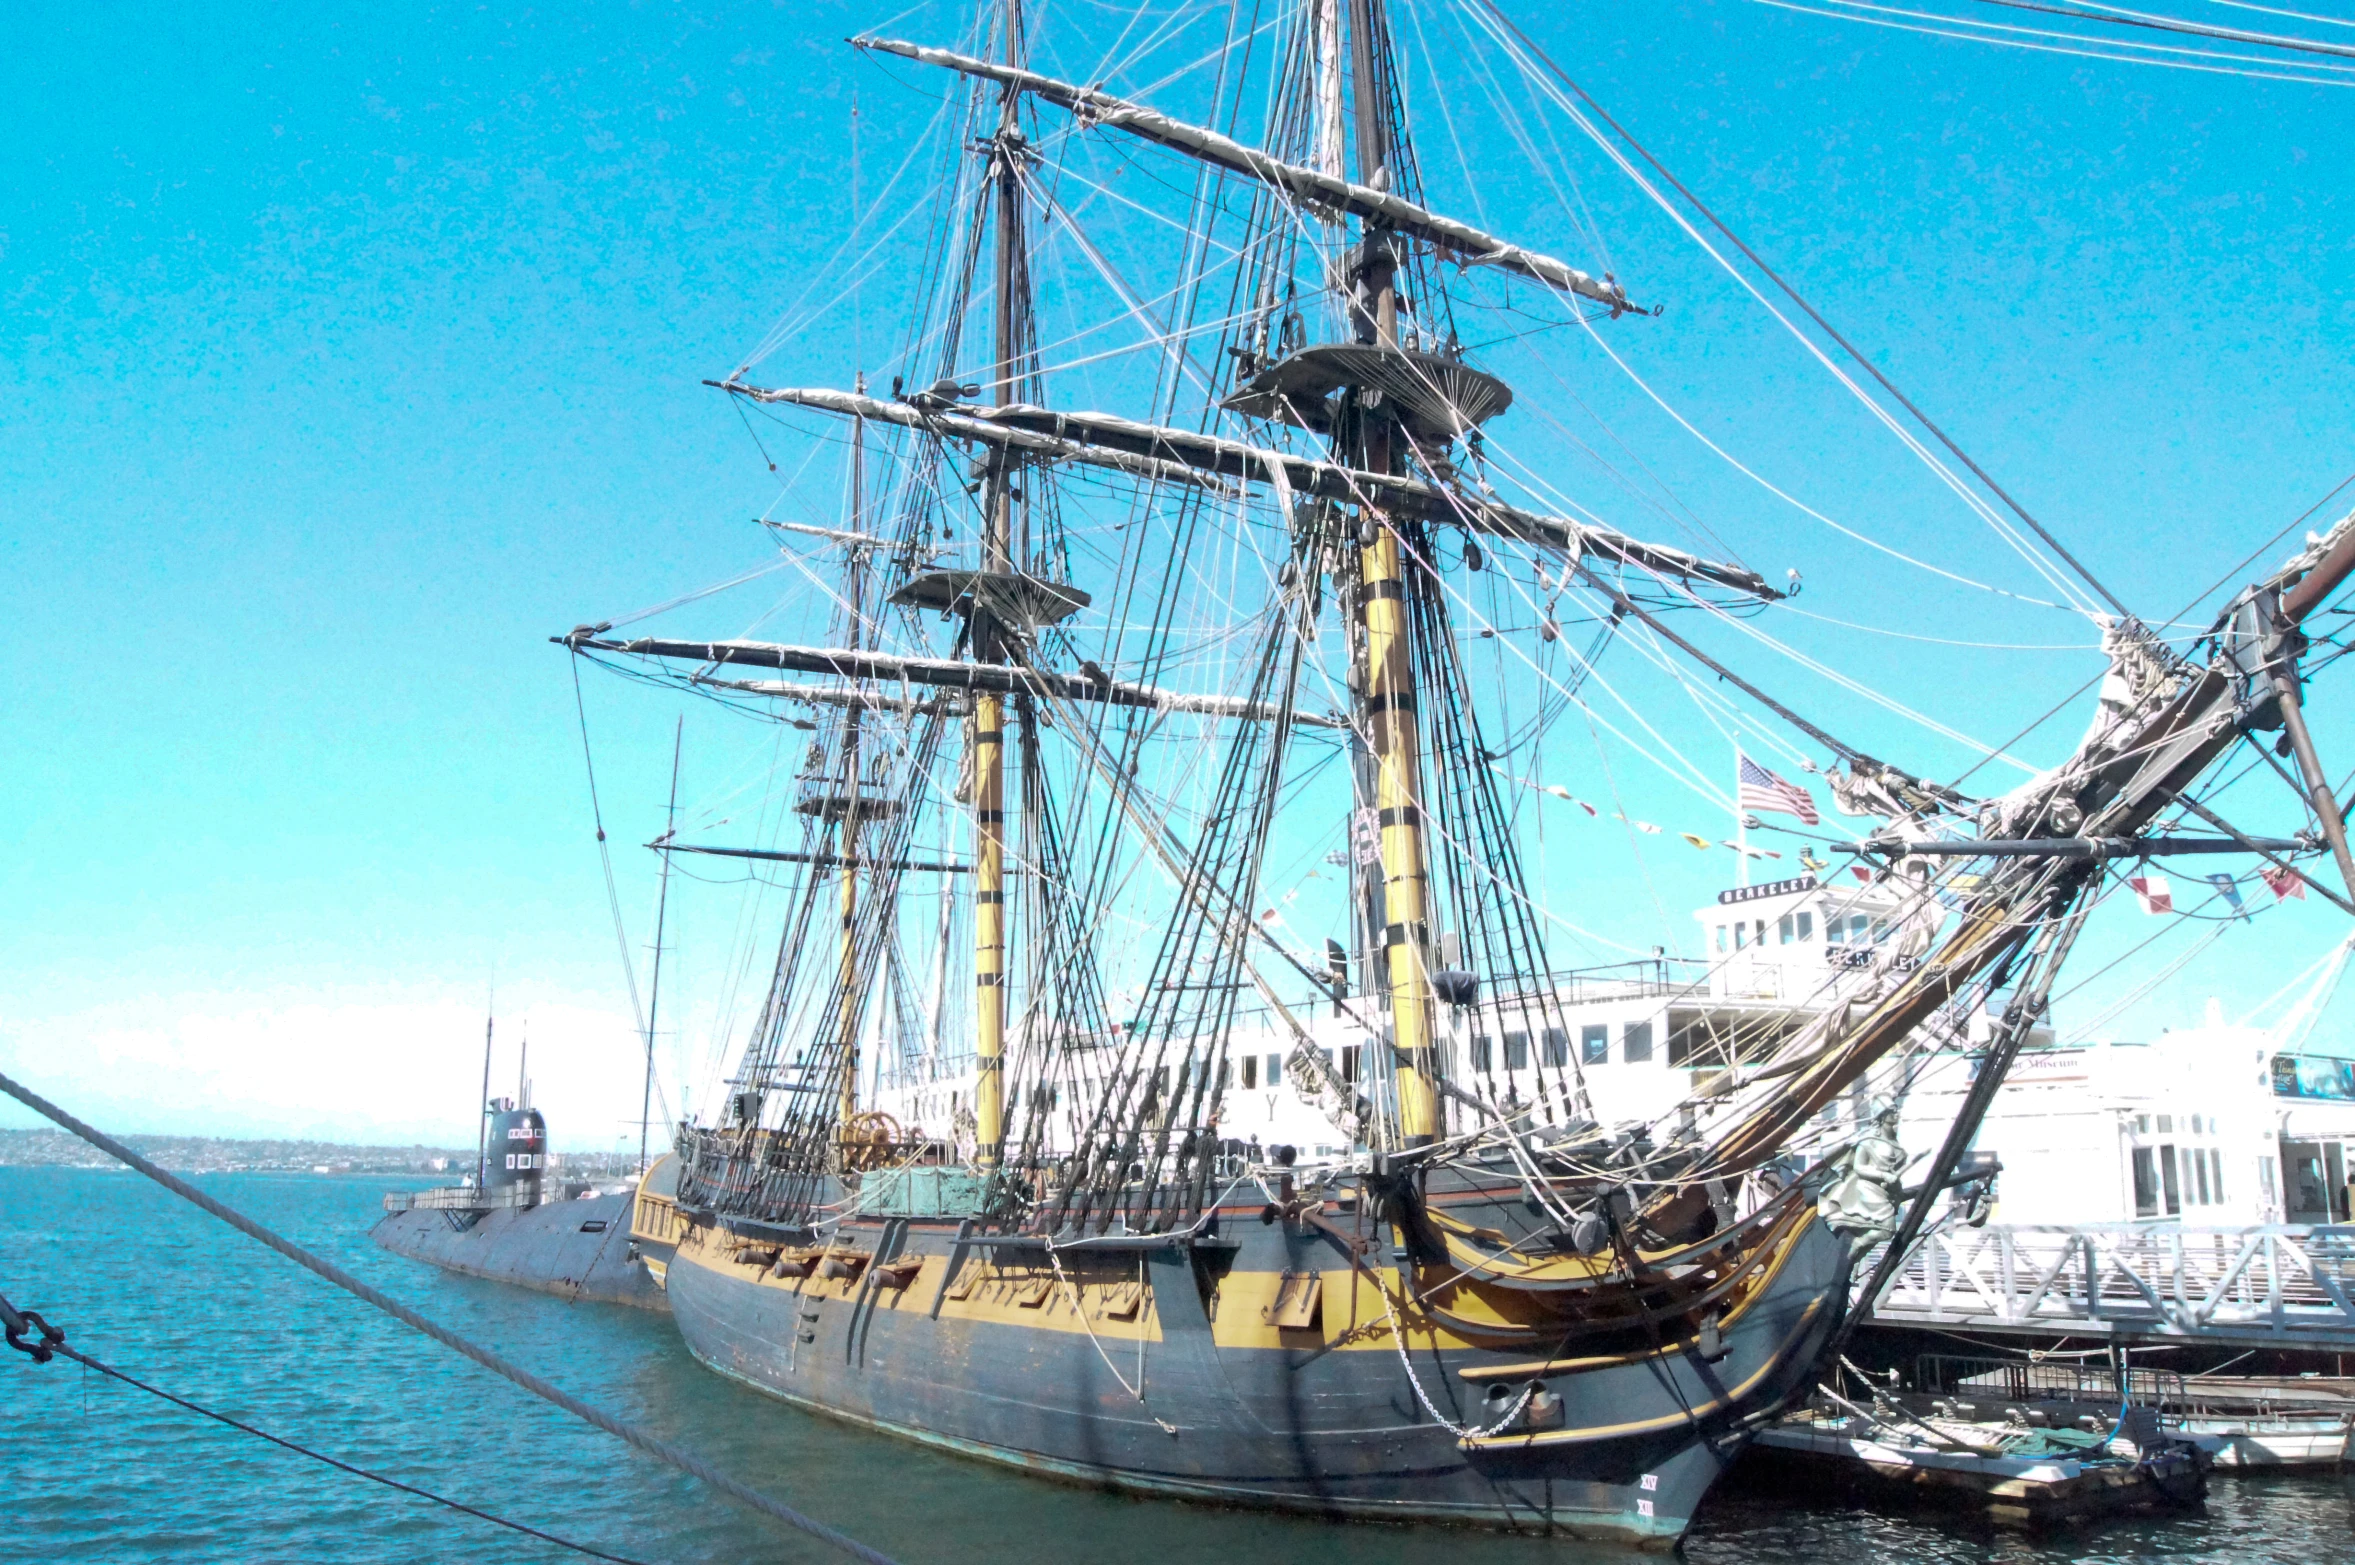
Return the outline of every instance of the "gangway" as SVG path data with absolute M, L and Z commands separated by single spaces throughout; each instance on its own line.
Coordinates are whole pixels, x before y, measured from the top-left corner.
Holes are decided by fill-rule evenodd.
M 2167 1223 L 2120 1223 L 2073 1226 L 1948 1226 L 1928 1233 L 1869 1314 L 1869 1325 L 1962 1328 L 1985 1334 L 2193 1341 L 2220 1346 L 2355 1351 L 2355 1226 L 2289 1225 L 2198 1227 Z M 1858 1262 L 1859 1286 L 1878 1262 L 1875 1255 Z

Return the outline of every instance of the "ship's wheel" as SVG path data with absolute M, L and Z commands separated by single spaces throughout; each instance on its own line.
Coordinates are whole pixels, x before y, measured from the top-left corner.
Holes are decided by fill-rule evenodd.
M 894 1151 L 906 1138 L 904 1130 L 892 1115 L 879 1111 L 864 1111 L 851 1116 L 841 1127 L 841 1144 L 844 1167 L 852 1169 L 877 1167 L 890 1160 Z

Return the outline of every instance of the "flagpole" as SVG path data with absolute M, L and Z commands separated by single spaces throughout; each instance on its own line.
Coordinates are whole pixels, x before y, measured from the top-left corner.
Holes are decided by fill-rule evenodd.
M 1741 806 L 1741 784 L 1740 771 L 1742 755 L 1737 743 L 1735 748 L 1736 770 L 1736 784 L 1733 797 L 1736 828 L 1736 849 L 1739 862 L 1737 886 L 1745 888 L 1751 885 L 1750 856 L 1747 835 L 1747 814 Z

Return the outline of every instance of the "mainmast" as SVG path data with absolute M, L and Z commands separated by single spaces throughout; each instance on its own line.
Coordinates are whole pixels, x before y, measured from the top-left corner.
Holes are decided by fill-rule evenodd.
M 975 899 L 974 922 L 976 1054 L 976 1161 L 993 1167 L 1002 1156 L 1006 1006 L 1005 810 L 1005 701 L 996 692 L 975 692 L 972 730 Z M 1023 322 L 1016 298 L 1024 272 L 1018 92 L 1010 85 L 1002 89 L 1000 120 L 992 151 L 996 214 L 993 278 L 995 362 L 990 385 L 994 406 L 1015 403 Z M 1010 577 L 1014 571 L 1015 460 L 1011 448 L 998 452 L 989 469 L 982 568 L 985 573 Z M 972 652 L 978 661 L 997 664 L 1007 656 L 1002 627 L 984 594 L 976 594 L 971 618 Z M 1006 0 L 1003 47 L 1006 65 L 1019 68 L 1023 52 L 1021 0 Z
M 1423 828 L 1422 749 L 1408 617 L 1407 563 L 1392 519 L 1378 506 L 1361 501 L 1355 508 L 1359 554 L 1358 606 L 1365 627 L 1357 715 L 1370 744 L 1382 880 L 1382 928 L 1374 931 L 1389 995 L 1399 1127 L 1406 1147 L 1427 1145 L 1442 1133 L 1433 1053 L 1434 1013 L 1430 979 L 1429 872 Z M 1377 0 L 1348 0 L 1357 183 L 1382 191 L 1395 182 L 1384 84 L 1374 34 Z M 1370 219 L 1349 262 L 1354 289 L 1350 313 L 1356 339 L 1391 354 L 1399 351 L 1397 257 L 1387 225 Z M 1400 472 L 1399 428 L 1390 411 L 1353 397 L 1351 414 L 1338 428 L 1340 455 L 1353 466 L 1384 475 Z
M 839 1049 L 841 1058 L 836 1136 L 845 1138 L 857 1109 L 858 1033 L 862 993 L 857 958 L 859 838 L 866 777 L 861 748 L 862 703 L 854 703 L 847 708 L 843 764 L 848 780 L 841 822 Z M 863 648 L 866 546 L 854 543 L 848 547 L 845 592 L 849 610 L 848 645 L 854 652 Z M 850 485 L 850 532 L 864 535 L 863 477 L 865 419 L 854 419 Z M 866 384 L 862 369 L 855 380 L 862 395 Z

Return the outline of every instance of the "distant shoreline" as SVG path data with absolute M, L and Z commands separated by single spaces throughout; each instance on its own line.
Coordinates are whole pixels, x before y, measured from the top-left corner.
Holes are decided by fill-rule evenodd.
M 477 1151 L 423 1145 L 383 1146 L 288 1138 L 249 1138 L 138 1134 L 119 1137 L 125 1144 L 164 1168 L 183 1173 L 260 1172 L 329 1175 L 405 1176 L 450 1178 L 473 1167 Z M 59 1129 L 0 1129 L 0 1167 L 120 1168 L 82 1140 Z M 553 1153 L 550 1171 L 592 1178 L 636 1171 L 634 1153 Z

